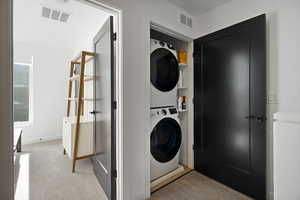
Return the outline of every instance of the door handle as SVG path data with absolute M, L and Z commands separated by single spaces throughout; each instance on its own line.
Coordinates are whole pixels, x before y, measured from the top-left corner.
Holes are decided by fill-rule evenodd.
M 262 123 L 266 121 L 267 121 L 267 117 L 264 115 L 260 115 L 256 117 L 256 121 L 260 122 L 258 123 Z
M 89 113 L 94 115 L 101 112 L 98 111 L 92 111 Z
M 253 119 L 260 123 L 262 123 L 266 121 L 267 119 L 265 115 L 259 115 L 257 116 L 251 115 L 244 117 L 247 119 Z
M 252 115 L 248 115 L 250 116 L 247 116 L 244 118 L 249 119 L 255 119 L 256 117 Z

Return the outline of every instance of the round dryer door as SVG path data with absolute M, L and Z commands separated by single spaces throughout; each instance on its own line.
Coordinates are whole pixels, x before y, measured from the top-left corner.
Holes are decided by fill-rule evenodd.
M 177 84 L 179 77 L 179 69 L 178 62 L 176 58 L 173 53 L 166 49 L 163 48 L 159 48 L 152 52 L 151 57 L 151 82 L 154 86 L 157 89 L 163 92 L 167 92 L 172 90 Z
M 175 157 L 179 150 L 181 145 L 182 136 L 181 129 L 177 121 L 171 118 L 164 118 L 156 125 L 152 131 L 151 136 L 151 153 L 154 158 L 158 161 L 163 163 L 167 162 L 171 160 Z

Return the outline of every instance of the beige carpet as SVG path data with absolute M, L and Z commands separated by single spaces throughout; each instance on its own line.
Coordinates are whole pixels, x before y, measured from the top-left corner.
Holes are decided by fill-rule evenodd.
M 244 195 L 206 177 L 194 171 L 191 172 L 183 177 L 152 194 L 151 200 L 252 200 Z
M 71 162 L 68 157 L 63 155 L 63 151 L 60 140 L 23 146 L 22 153 L 17 154 L 15 158 L 15 200 L 107 200 L 107 199 L 101 187 L 94 176 L 91 163 L 89 159 L 82 160 L 78 161 L 76 173 L 71 173 Z M 206 177 L 194 171 L 187 175 L 168 185 L 152 195 L 151 200 L 251 200 L 251 199 L 229 188 Z
M 107 199 L 101 187 L 94 176 L 92 166 L 90 160 L 88 159 L 78 161 L 76 173 L 71 173 L 71 162 L 67 156 L 63 155 L 63 149 L 60 140 L 23 146 L 22 153 L 17 154 L 15 158 L 15 200 L 105 200 Z

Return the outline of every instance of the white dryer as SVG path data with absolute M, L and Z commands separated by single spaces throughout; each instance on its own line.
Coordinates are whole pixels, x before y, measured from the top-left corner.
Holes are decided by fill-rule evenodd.
M 150 58 L 151 62 L 151 73 L 150 77 L 151 81 L 151 108 L 163 107 L 170 106 L 175 106 L 177 99 L 177 85 L 179 78 L 179 67 L 177 59 L 177 52 L 171 44 L 153 39 L 151 39 L 151 54 Z
M 151 110 L 151 127 L 152 129 L 150 135 L 151 162 L 150 171 L 151 181 L 152 181 L 171 172 L 175 170 L 179 167 L 179 154 L 182 141 L 182 132 L 178 115 L 176 107 L 172 107 L 168 108 L 160 108 Z

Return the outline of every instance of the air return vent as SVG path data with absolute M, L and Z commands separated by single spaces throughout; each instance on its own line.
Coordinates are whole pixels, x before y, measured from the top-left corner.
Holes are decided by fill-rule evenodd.
M 192 28 L 193 27 L 192 22 L 192 18 L 187 16 L 184 14 L 180 14 L 180 23 L 190 28 Z
M 65 12 L 59 11 L 61 10 L 51 9 L 46 7 L 42 7 L 42 16 L 46 18 L 51 19 L 56 21 L 67 22 L 70 16 L 71 15 Z

